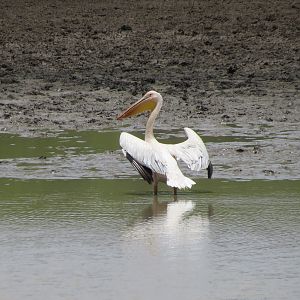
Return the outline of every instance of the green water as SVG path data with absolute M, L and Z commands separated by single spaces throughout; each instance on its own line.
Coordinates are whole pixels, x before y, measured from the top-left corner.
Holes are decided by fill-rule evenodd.
M 23 137 L 7 134 L 0 135 L 0 171 L 0 299 L 214 299 L 298 299 L 300 292 L 300 179 L 263 180 L 251 179 L 248 174 L 236 181 L 229 161 L 218 161 L 216 153 L 225 146 L 236 145 L 246 147 L 258 142 L 262 137 L 203 137 L 215 158 L 215 179 L 209 180 L 202 174 L 198 177 L 193 176 L 197 183 L 192 190 L 181 191 L 174 200 L 170 188 L 162 184 L 157 198 L 153 198 L 151 186 L 139 179 L 130 165 L 122 157 L 118 144 L 119 132 L 69 132 L 48 133 L 41 137 Z M 158 135 L 165 140 L 182 140 L 182 132 L 169 135 L 162 131 Z
M 26 137 L 13 134 L 0 134 L 1 141 L 0 154 L 0 159 L 13 158 L 31 158 L 44 156 L 49 157 L 74 154 L 75 155 L 81 154 L 98 153 L 109 151 L 114 151 L 120 148 L 118 142 L 120 131 L 105 131 L 101 132 L 95 131 L 62 131 L 60 132 L 49 132 L 37 137 Z M 206 136 L 202 138 L 207 142 L 215 143 L 238 142 L 245 142 L 253 140 L 259 140 L 260 137 L 226 136 Z M 160 130 L 157 134 L 157 138 L 164 143 L 177 143 L 185 140 L 184 134 L 183 130 L 176 130 L 171 133 Z M 143 137 L 143 132 L 133 132 L 133 134 L 141 138 Z

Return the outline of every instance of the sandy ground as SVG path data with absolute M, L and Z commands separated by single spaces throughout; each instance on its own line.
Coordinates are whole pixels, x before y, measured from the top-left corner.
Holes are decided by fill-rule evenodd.
M 222 133 L 225 123 L 243 128 L 245 136 L 251 129 L 267 137 L 280 132 L 294 132 L 292 160 L 297 163 L 299 157 L 300 85 L 300 54 L 299 50 L 300 6 L 296 1 L 242 1 L 236 0 L 218 1 L 91 1 L 1 0 L 0 5 L 0 60 L 0 131 L 24 133 L 44 129 L 101 129 L 119 126 L 115 118 L 118 113 L 148 90 L 155 89 L 163 95 L 165 102 L 157 127 L 170 129 L 186 126 L 202 130 L 213 128 L 210 133 L 217 135 Z M 281 152 L 283 146 L 276 142 L 269 153 L 275 159 L 275 151 Z M 134 121 L 134 126 L 142 128 L 146 118 L 140 117 Z M 132 124 L 133 120 L 127 120 L 124 125 Z

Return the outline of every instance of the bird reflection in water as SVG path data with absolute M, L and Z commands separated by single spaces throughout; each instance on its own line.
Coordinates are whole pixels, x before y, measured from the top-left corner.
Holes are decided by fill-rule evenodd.
M 156 196 L 154 196 L 152 205 L 142 212 L 143 220 L 132 226 L 126 235 L 130 240 L 132 242 L 136 241 L 140 244 L 141 240 L 145 244 L 151 245 L 151 249 L 158 249 L 165 246 L 173 248 L 176 247 L 188 247 L 189 244 L 194 244 L 198 242 L 203 243 L 203 238 L 207 236 L 209 229 L 209 219 L 213 214 L 213 208 L 210 204 L 205 211 L 201 213 L 198 209 L 196 211 L 196 203 L 191 200 L 178 200 L 167 202 L 160 202 Z
M 168 208 L 171 209 L 175 207 L 177 207 L 179 212 L 180 211 L 183 216 L 186 212 L 194 210 L 195 204 L 192 200 L 186 201 L 178 201 L 177 196 L 178 195 L 173 195 L 173 201 L 165 202 L 160 202 L 158 199 L 157 195 L 154 195 L 152 204 L 146 209 L 145 209 L 143 213 L 143 217 L 146 219 L 153 217 L 156 217 L 165 214 L 167 214 Z M 212 204 L 208 204 L 207 213 L 207 217 L 212 217 L 214 214 L 214 210 Z

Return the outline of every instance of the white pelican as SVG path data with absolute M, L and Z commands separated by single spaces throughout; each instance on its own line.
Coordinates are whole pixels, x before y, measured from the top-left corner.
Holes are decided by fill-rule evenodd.
M 149 91 L 143 97 L 117 116 L 118 121 L 127 117 L 136 115 L 146 111 L 151 111 L 150 115 L 146 125 L 145 137 L 145 141 L 123 131 L 120 136 L 120 144 L 125 157 L 129 160 L 134 167 L 145 180 L 150 184 L 152 183 L 154 188 L 154 195 L 157 194 L 158 181 L 162 181 L 174 188 L 174 194 L 177 194 L 177 189 L 190 188 L 195 182 L 184 175 L 179 168 L 176 160 L 183 160 L 191 170 L 199 171 L 202 169 L 208 169 L 208 178 L 211 178 L 213 170 L 206 148 L 201 138 L 190 128 L 184 128 L 186 134 L 188 139 L 182 143 L 174 144 L 163 144 L 158 142 L 155 138 L 153 132 L 154 122 L 160 111 L 163 103 L 163 98 L 157 91 Z

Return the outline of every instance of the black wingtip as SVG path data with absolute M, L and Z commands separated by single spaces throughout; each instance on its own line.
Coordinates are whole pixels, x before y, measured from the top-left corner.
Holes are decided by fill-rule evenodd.
M 148 182 L 150 185 L 153 181 L 152 172 L 152 170 L 147 167 L 140 164 L 127 152 L 126 153 L 126 158 L 129 160 L 133 167 L 137 170 L 144 180 Z
M 208 179 L 211 179 L 213 174 L 213 166 L 211 162 L 210 161 L 207 169 Z

